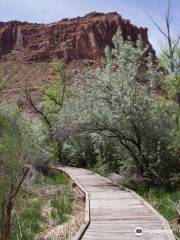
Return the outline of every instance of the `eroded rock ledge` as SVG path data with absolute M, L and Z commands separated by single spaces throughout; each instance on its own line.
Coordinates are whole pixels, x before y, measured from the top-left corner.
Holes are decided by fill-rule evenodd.
M 129 34 L 134 43 L 137 39 L 139 34 L 141 34 L 144 44 L 150 44 L 150 50 L 154 55 L 155 53 L 148 40 L 147 28 L 138 27 L 134 25 L 128 20 L 123 19 L 119 14 L 115 12 L 106 14 L 93 12 L 88 14 L 83 17 L 79 17 L 71 19 L 63 19 L 58 22 L 50 24 L 36 24 L 24 22 L 14 21 L 4 23 L 0 21 L 0 60 L 12 60 L 29 62 L 46 61 L 51 60 L 56 57 L 59 58 L 63 58 L 67 63 L 73 60 L 79 60 L 86 59 L 98 61 L 102 56 L 105 46 L 108 45 L 112 47 L 112 37 L 120 26 L 125 40 Z

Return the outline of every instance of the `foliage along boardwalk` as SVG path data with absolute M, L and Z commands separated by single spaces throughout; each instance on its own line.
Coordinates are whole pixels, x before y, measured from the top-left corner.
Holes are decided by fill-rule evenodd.
M 84 169 L 67 167 L 58 168 L 66 173 L 72 180 L 77 187 L 86 194 L 86 223 L 80 230 L 74 240 L 82 239 L 83 240 L 135 240 L 139 239 L 146 240 L 175 240 L 174 236 L 170 229 L 168 222 L 153 208 L 134 192 L 127 189 L 120 188 L 112 183 L 111 181 L 103 177 Z M 135 231 L 137 227 L 143 229 L 143 233 L 139 233 L 139 237 Z

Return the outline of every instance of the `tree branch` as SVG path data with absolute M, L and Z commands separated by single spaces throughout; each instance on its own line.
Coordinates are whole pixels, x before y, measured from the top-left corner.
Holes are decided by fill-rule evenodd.
M 32 99 L 32 97 L 29 92 L 28 88 L 26 87 L 25 91 L 26 95 L 26 97 L 28 101 L 35 111 L 40 115 L 41 115 L 48 126 L 50 129 L 52 126 L 48 118 L 43 112 L 44 111 L 39 110 L 38 108 L 34 103 Z
M 42 93 L 45 97 L 46 96 L 56 104 L 56 105 L 61 106 L 62 104 L 54 97 L 44 91 L 42 91 Z
M 154 24 L 161 33 L 166 39 L 168 39 L 168 35 L 164 32 L 166 31 L 163 31 L 159 24 L 155 21 L 149 13 L 145 11 L 146 14 Z

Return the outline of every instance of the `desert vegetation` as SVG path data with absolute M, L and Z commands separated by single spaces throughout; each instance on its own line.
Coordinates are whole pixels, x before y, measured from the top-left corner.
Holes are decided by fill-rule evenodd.
M 147 49 L 142 46 L 141 39 L 137 43 L 137 48 L 133 47 L 130 41 L 124 41 L 119 31 L 113 41 L 115 49 L 106 49 L 106 61 L 105 66 L 94 71 L 89 71 L 77 76 L 76 83 L 71 87 L 74 94 L 70 99 L 65 102 L 63 108 L 59 114 L 59 118 L 55 127 L 55 139 L 65 140 L 63 149 L 64 155 L 69 154 L 66 158 L 75 165 L 91 166 L 96 163 L 108 168 L 109 171 L 126 171 L 136 173 L 143 177 L 144 181 L 151 185 L 172 187 L 179 184 L 179 150 L 175 143 L 177 128 L 176 124 L 178 111 L 178 106 L 171 96 L 168 95 L 163 79 L 163 74 L 153 62 L 152 57 L 146 55 Z M 84 157 L 84 162 L 79 164 L 78 157 L 80 151 Z M 92 148 L 88 150 L 88 144 Z
M 16 106 L 1 104 L 0 109 L 0 240 L 11 240 L 42 239 L 48 232 L 55 234 L 58 226 L 65 226 L 65 230 L 61 231 L 61 239 L 69 239 L 78 229 L 83 222 L 83 203 L 79 200 L 71 187 L 68 179 L 62 174 L 49 174 L 49 166 L 57 164 L 88 168 L 107 176 L 112 172 L 125 175 L 124 185 L 135 190 L 148 201 L 174 225 L 178 227 L 180 219 L 179 193 L 180 181 L 180 68 L 180 55 L 179 40 L 172 40 L 168 23 L 170 11 L 168 6 L 166 21 L 168 34 L 161 32 L 168 40 L 168 49 L 164 49 L 157 60 L 149 51 L 149 46 L 145 46 L 140 35 L 135 47 L 130 38 L 125 41 L 120 29 L 113 39 L 114 48 L 106 47 L 105 52 L 105 57 L 102 65 L 95 69 L 85 69 L 73 75 L 70 84 L 67 80 L 63 63 L 56 59 L 48 66 L 53 73 L 54 79 L 50 84 L 43 87 L 40 92 L 42 100 L 41 106 L 37 105 L 32 96 L 31 87 L 27 84 L 25 91 L 27 100 L 39 118 L 32 120 Z M 1 71 L 0 76 L 0 91 L 5 87 L 6 82 Z M 69 228 L 73 229 L 69 236 Z M 77 216 L 81 216 L 76 223 Z
M 84 209 L 83 201 L 80 200 L 72 188 L 69 179 L 61 174 L 55 173 L 49 174 L 48 164 L 53 163 L 54 142 L 51 136 L 50 125 L 40 120 L 32 120 L 15 105 L 11 106 L 9 105 L 1 104 L 0 109 L 0 197 L 0 240 L 39 239 L 45 239 L 49 233 L 54 238 L 68 239 L 74 235 L 84 221 L 83 213 Z M 6 84 L 2 77 L 2 87 Z M 50 144 L 50 139 L 53 142 Z
M 119 174 L 126 173 L 127 179 L 134 174 L 134 182 L 139 179 L 143 182 L 143 187 L 134 187 L 134 184 L 128 187 L 136 190 L 144 197 L 174 225 L 175 232 L 178 236 L 179 208 L 180 163 L 179 140 L 179 113 L 178 90 L 179 83 L 178 64 L 174 64 L 176 71 L 171 71 L 166 65 L 160 66 L 152 60 L 151 56 L 146 55 L 147 49 L 143 47 L 141 40 L 137 41 L 137 46 L 135 49 L 129 41 L 124 42 L 120 32 L 114 38 L 114 49 L 106 48 L 106 56 L 105 65 L 95 71 L 87 71 L 76 76 L 76 83 L 71 88 L 74 95 L 64 103 L 64 105 L 59 114 L 59 118 L 55 126 L 54 137 L 63 143 L 61 162 L 75 166 L 88 167 L 106 175 L 111 172 L 115 172 Z M 179 57 L 176 53 L 174 63 L 179 61 Z

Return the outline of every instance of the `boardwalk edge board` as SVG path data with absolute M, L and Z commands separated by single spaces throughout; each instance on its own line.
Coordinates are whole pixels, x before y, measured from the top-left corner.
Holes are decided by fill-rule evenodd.
M 72 240 L 80 240 L 84 234 L 90 223 L 90 198 L 89 193 L 85 191 L 85 190 L 81 185 L 81 184 L 76 181 L 70 173 L 66 172 L 63 168 L 59 167 L 52 167 L 49 169 L 56 170 L 63 172 L 63 173 L 68 176 L 78 189 L 82 192 L 85 197 L 85 223 L 81 226 L 79 230 L 73 238 Z

